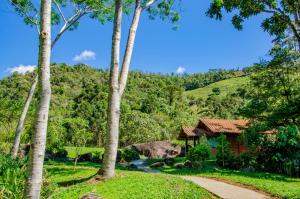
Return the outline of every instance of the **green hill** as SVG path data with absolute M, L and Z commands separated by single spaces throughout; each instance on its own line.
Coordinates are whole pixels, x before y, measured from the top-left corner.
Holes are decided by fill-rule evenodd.
M 220 96 L 224 96 L 228 93 L 229 93 L 233 92 L 249 83 L 249 77 L 247 77 L 243 76 L 245 77 L 240 77 L 232 78 L 216 82 L 202 88 L 200 88 L 188 91 L 185 92 L 186 96 L 195 97 L 199 97 L 206 98 L 211 94 L 214 92 L 212 90 L 215 88 L 219 88 L 220 90 Z

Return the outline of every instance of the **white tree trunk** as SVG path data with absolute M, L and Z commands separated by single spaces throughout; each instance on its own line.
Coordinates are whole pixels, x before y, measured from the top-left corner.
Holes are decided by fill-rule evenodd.
M 31 87 L 27 98 L 20 117 L 18 123 L 15 134 L 15 137 L 13 147 L 11 153 L 12 157 L 14 158 L 17 156 L 19 149 L 20 142 L 22 130 L 23 130 L 25 119 L 30 105 L 32 100 L 33 96 L 38 80 L 38 76 L 36 76 L 34 81 Z
M 34 92 L 38 79 L 38 75 L 37 75 L 34 82 L 33 83 L 29 92 L 22 112 L 20 116 L 18 124 L 16 129 L 14 142 L 11 154 L 14 159 L 16 157 L 19 150 L 20 142 L 21 135 L 23 130 L 24 124 L 28 110 L 29 107 L 31 103 Z M 54 39 L 51 44 L 51 50 L 59 40 L 64 33 L 68 30 L 83 16 L 87 14 L 88 13 L 84 12 L 82 13 L 77 13 L 71 17 L 69 19 L 61 29 Z M 39 30 L 38 33 L 40 32 Z
M 108 134 L 105 149 L 105 153 L 102 172 L 104 178 L 112 178 L 115 174 L 115 166 L 118 146 L 119 138 L 120 109 L 121 98 L 125 89 L 128 76 L 128 72 L 134 45 L 135 37 L 137 28 L 142 10 L 141 4 L 140 0 L 136 0 L 136 6 L 128 37 L 127 42 L 126 48 L 123 61 L 121 74 L 120 78 L 120 82 L 118 81 L 119 71 L 119 64 L 120 44 L 121 32 L 122 10 L 122 4 L 121 0 L 116 0 L 115 8 L 114 29 L 113 34 L 112 57 L 110 76 L 110 86 L 108 114 Z
M 129 68 L 131 60 L 133 49 L 135 41 L 136 33 L 139 22 L 140 17 L 141 15 L 142 9 L 140 0 L 136 0 L 136 6 L 133 18 L 129 32 L 126 48 L 123 61 L 121 74 L 120 81 L 120 96 L 122 96 L 124 91 L 126 87 L 128 76 Z
M 110 77 L 110 89 L 108 103 L 109 103 L 108 110 L 108 133 L 107 140 L 105 146 L 105 152 L 102 171 L 104 178 L 112 178 L 115 174 L 115 165 L 117 153 L 119 132 L 120 103 L 119 87 L 118 82 L 119 70 L 120 48 L 121 33 L 122 11 L 122 0 L 115 0 L 115 9 L 114 24 L 112 42 L 111 60 Z
M 40 17 L 40 23 L 39 50 L 38 67 L 39 79 L 38 83 L 39 89 L 38 91 L 39 95 L 39 104 L 37 112 L 36 120 L 35 129 L 34 133 L 32 137 L 32 141 L 29 164 L 28 169 L 28 176 L 25 191 L 24 198 L 39 199 L 42 185 L 43 167 L 45 150 L 49 109 L 51 96 L 50 73 L 51 40 L 51 0 L 41 0 Z

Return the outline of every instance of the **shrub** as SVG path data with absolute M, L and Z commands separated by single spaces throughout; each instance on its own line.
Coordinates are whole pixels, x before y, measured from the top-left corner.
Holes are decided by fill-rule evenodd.
M 1 187 L 0 198 L 21 198 L 23 192 L 25 179 L 26 179 L 26 159 L 21 160 L 19 159 L 14 159 L 10 157 L 12 156 L 6 155 L 0 155 L 0 174 L 1 178 L 0 185 Z
M 226 135 L 222 134 L 217 138 L 218 143 L 217 146 L 217 152 L 216 156 L 217 162 L 218 165 L 224 167 L 224 168 L 237 169 L 239 164 L 238 161 L 238 157 L 234 156 L 230 148 L 230 144 L 226 139 Z
M 121 154 L 123 160 L 127 161 L 125 162 L 130 162 L 134 160 L 140 159 L 138 152 L 132 149 L 125 148 L 122 152 L 122 156 Z
M 238 156 L 238 160 L 239 162 L 238 167 L 241 168 L 248 168 L 250 167 L 255 168 L 257 167 L 257 163 L 255 154 L 251 153 L 251 151 L 247 151 L 249 152 L 245 152 Z
M 10 143 L 0 142 L 0 153 L 3 154 L 9 154 L 12 147 L 12 144 Z
M 279 133 L 275 136 L 271 137 L 269 136 L 265 136 L 259 147 L 261 152 L 258 154 L 257 161 L 259 165 L 262 165 L 261 169 L 268 171 L 286 174 L 292 176 L 299 176 L 300 160 L 299 161 L 300 155 L 300 135 L 299 131 L 296 127 L 290 126 L 292 127 L 283 127 L 278 129 Z
M 101 163 L 103 158 L 103 154 L 105 153 L 98 151 L 92 153 L 92 157 L 94 162 Z
M 67 156 L 67 152 L 62 144 L 58 143 L 56 143 L 49 145 L 46 149 L 46 153 L 50 154 L 51 157 L 50 158 L 56 159 L 60 159 L 68 157 Z
M 211 149 L 208 144 L 206 137 L 202 137 L 200 143 L 194 147 L 190 149 L 190 150 L 187 155 L 187 159 L 193 162 L 198 162 L 196 161 L 202 162 L 209 158 L 211 150 Z

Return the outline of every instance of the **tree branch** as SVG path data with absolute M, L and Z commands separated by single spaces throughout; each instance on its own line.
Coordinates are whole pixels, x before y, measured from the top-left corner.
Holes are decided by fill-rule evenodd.
M 54 40 L 52 41 L 51 48 L 53 48 L 56 43 L 60 38 L 64 32 L 71 28 L 80 18 L 86 14 L 88 13 L 85 12 L 77 12 L 76 14 L 69 18 L 66 22 L 62 27 L 59 32 L 56 36 Z
M 150 0 L 150 1 L 146 3 L 146 4 L 142 9 L 144 10 L 148 8 L 158 0 Z
M 31 16 L 30 16 L 24 11 L 23 10 L 23 9 L 16 4 L 11 0 L 9 0 L 11 4 L 17 8 L 18 8 L 18 9 L 21 13 L 21 14 L 29 19 L 32 24 L 36 27 L 36 32 L 37 30 L 38 36 L 40 34 L 39 25 L 37 21 L 32 20 Z
M 65 23 L 67 23 L 67 21 L 59 5 L 56 0 L 53 0 L 53 1 L 59 12 Z
M 132 54 L 133 49 L 135 40 L 136 32 L 141 14 L 141 13 L 143 10 L 142 6 L 141 5 L 141 0 L 136 0 L 136 5 L 133 18 L 129 32 L 124 56 L 122 66 L 119 84 L 119 92 L 121 97 L 125 89 L 128 77 L 129 68 L 131 60 Z

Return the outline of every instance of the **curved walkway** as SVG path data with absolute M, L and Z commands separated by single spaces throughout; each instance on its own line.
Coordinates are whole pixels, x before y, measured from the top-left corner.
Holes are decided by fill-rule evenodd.
M 190 181 L 202 187 L 221 198 L 226 199 L 269 199 L 271 198 L 267 196 L 252 190 L 229 184 L 215 180 L 201 177 L 189 176 L 182 176 L 183 179 Z

